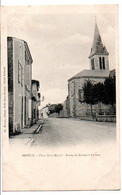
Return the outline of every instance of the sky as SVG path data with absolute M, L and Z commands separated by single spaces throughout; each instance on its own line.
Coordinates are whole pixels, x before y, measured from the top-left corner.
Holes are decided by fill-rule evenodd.
M 46 11 L 41 13 L 41 10 L 32 14 L 32 12 L 25 12 L 19 11 L 8 13 L 7 20 L 7 36 L 12 36 L 21 39 L 25 40 L 28 44 L 33 59 L 32 70 L 32 78 L 40 81 L 40 90 L 41 96 L 45 97 L 44 101 L 41 104 L 41 108 L 42 107 L 49 103 L 63 103 L 68 95 L 68 79 L 84 69 L 90 69 L 88 56 L 89 56 L 93 40 L 95 23 L 95 15 L 99 30 L 103 43 L 106 47 L 109 53 L 109 65 L 110 71 L 116 67 L 115 60 L 115 37 L 116 29 L 115 14 L 106 12 L 97 13 L 74 12 L 70 12 L 70 6 L 67 12 L 61 13 L 46 13 Z

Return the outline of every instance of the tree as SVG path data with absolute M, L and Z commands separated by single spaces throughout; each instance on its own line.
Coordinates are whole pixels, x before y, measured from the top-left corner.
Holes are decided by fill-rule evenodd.
M 97 102 L 95 102 L 94 93 L 94 86 L 90 80 L 89 80 L 85 82 L 83 86 L 83 90 L 84 98 L 83 102 L 84 102 L 91 105 L 91 113 L 93 116 L 92 105 L 93 105 Z
M 99 104 L 100 106 L 100 110 L 99 110 L 101 113 L 101 104 L 104 100 L 104 84 L 99 82 L 99 83 L 94 84 L 93 89 L 93 96 L 95 104 Z
M 55 112 L 59 114 L 62 109 L 63 109 L 63 105 L 61 104 L 57 104 L 55 107 Z
M 95 103 L 99 103 L 104 101 L 104 84 L 99 82 L 99 83 L 93 85 L 93 95 L 94 101 Z
M 104 99 L 103 103 L 108 104 L 114 105 L 116 102 L 116 78 L 114 77 L 109 77 L 105 79 L 104 84 Z

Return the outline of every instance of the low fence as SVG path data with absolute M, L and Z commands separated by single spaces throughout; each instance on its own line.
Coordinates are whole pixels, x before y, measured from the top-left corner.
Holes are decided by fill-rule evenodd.
M 116 115 L 100 115 L 96 116 L 96 121 L 103 122 L 116 122 Z
M 105 122 L 116 122 L 116 115 L 100 115 L 94 116 L 86 115 L 88 116 L 83 116 L 79 118 L 82 120 L 92 121 Z

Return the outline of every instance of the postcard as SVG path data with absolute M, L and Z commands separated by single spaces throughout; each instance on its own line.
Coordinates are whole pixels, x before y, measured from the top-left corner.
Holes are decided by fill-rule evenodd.
M 119 41 L 118 36 L 119 27 L 118 22 L 118 5 L 104 5 L 52 5 L 30 6 L 5 6 L 1 7 L 1 94 L 2 140 L 2 185 L 3 191 L 29 191 L 82 190 L 120 190 L 120 146 L 119 79 L 119 50 L 118 45 Z

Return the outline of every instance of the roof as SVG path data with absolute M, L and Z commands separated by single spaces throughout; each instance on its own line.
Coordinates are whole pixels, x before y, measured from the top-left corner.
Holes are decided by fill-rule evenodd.
M 109 76 L 109 70 L 84 70 L 80 72 L 68 80 L 69 81 L 74 80 L 72 79 L 85 78 L 105 78 Z
M 103 45 L 101 37 L 99 31 L 97 24 L 98 23 L 95 24 L 94 37 L 93 42 L 90 54 L 89 58 L 96 54 L 98 55 L 105 54 L 103 55 L 108 55 L 109 54 L 105 46 Z
M 41 86 L 39 84 L 39 81 L 35 80 L 31 80 L 32 86 L 34 83 L 38 86 L 37 87 Z
M 50 104 L 52 105 L 48 106 L 48 108 L 50 111 L 55 110 L 56 104 Z
M 24 44 L 26 50 L 28 54 L 32 64 L 33 62 L 33 60 L 28 46 L 27 42 L 21 39 L 20 39 L 13 37 L 7 37 L 7 41 L 18 40 L 18 41 L 22 41 Z

